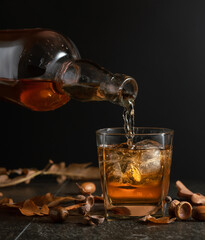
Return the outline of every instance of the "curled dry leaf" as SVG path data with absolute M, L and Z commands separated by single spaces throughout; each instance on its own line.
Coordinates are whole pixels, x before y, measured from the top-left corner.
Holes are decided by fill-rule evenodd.
M 164 217 L 156 218 L 150 215 L 148 215 L 144 217 L 139 220 L 146 222 L 150 222 L 158 224 L 168 224 L 173 222 L 177 219 L 176 218 Z
M 205 205 L 205 196 L 199 193 L 194 193 L 187 188 L 181 181 L 177 181 L 176 184 L 176 188 L 177 186 L 178 191 L 177 195 L 181 198 L 185 199 L 192 202 L 193 205 Z
M 182 182 L 178 180 L 176 183 L 176 188 L 177 186 L 178 191 L 177 195 L 182 198 L 187 199 L 185 200 L 190 200 L 193 194 L 193 192 L 188 189 Z
M 193 204 L 200 205 L 205 205 L 205 196 L 199 193 L 194 193 L 191 197 L 191 201 Z

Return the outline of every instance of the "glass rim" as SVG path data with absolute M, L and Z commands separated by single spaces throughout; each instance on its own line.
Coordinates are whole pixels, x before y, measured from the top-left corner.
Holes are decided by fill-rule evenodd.
M 134 133 L 134 136 L 143 136 L 148 135 L 148 136 L 165 135 L 172 135 L 174 134 L 174 130 L 168 128 L 154 127 L 134 127 L 134 129 L 139 129 L 144 130 L 142 129 L 149 130 L 153 130 L 157 132 L 138 133 Z M 124 128 L 122 127 L 113 127 L 109 128 L 103 128 L 96 131 L 96 135 L 102 135 L 119 136 L 123 136 L 127 134 L 125 132 L 119 133 L 121 132 L 109 132 L 109 130 L 123 130 L 124 132 Z M 159 132 L 160 131 L 162 132 Z

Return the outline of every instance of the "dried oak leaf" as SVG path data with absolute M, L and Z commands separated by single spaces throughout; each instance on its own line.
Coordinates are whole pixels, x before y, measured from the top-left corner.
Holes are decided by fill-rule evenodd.
M 19 209 L 22 214 L 26 216 L 32 216 L 36 215 L 41 216 L 50 214 L 49 213 L 49 209 L 47 205 L 45 204 L 41 207 L 38 206 L 30 199 L 26 200 L 25 199 L 23 206 L 20 208 Z
M 49 215 L 49 209 L 47 205 L 43 205 L 41 208 L 41 213 L 45 215 Z
M 57 206 L 62 203 L 65 203 L 69 201 L 73 201 L 77 198 L 73 198 L 72 196 L 59 197 L 54 197 L 53 194 L 49 193 L 45 193 L 47 194 L 40 196 L 36 196 L 30 199 L 27 200 L 32 200 L 38 207 L 42 207 L 43 205 L 47 205 L 49 207 L 53 207 Z M 16 204 L 16 205 L 23 206 L 23 205 L 25 201 L 21 202 Z
M 40 216 L 44 214 L 42 212 L 41 214 L 40 208 L 30 199 L 26 200 L 25 200 L 22 208 L 19 208 L 20 212 L 24 215 L 27 216 L 40 215 Z
M 156 218 L 150 215 L 148 215 L 144 217 L 139 220 L 146 222 L 150 222 L 158 224 L 166 224 L 174 222 L 176 219 L 177 218 L 164 217 Z
M 53 194 L 49 193 L 45 193 L 47 194 L 40 196 L 36 196 L 30 199 L 38 206 L 42 206 L 46 204 L 47 205 L 55 200 L 55 196 L 54 198 Z

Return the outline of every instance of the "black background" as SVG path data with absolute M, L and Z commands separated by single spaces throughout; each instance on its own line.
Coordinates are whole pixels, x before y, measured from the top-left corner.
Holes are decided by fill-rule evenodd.
M 113 72 L 125 73 L 132 76 L 137 80 L 139 87 L 139 93 L 135 106 L 137 126 L 144 126 L 167 127 L 175 130 L 172 172 L 172 179 L 205 179 L 205 117 L 204 113 L 205 91 L 205 0 L 179 0 L 170 1 L 160 0 L 129 0 L 125 1 L 107 0 L 99 1 L 89 0 L 85 1 L 53 0 L 17 1 L 1 0 L 0 7 L 0 29 L 38 27 L 54 29 L 68 36 L 75 42 L 83 58 L 89 59 L 103 66 Z M 16 105 L 0 101 L 1 142 L 0 155 L 0 166 L 11 168 L 22 167 L 33 167 L 42 168 L 50 158 L 57 162 L 63 161 L 69 162 L 92 162 L 97 166 L 97 156 L 95 136 L 95 131 L 100 128 L 122 126 L 122 108 L 118 106 L 105 102 L 82 103 L 71 100 L 68 104 L 54 111 L 48 112 L 33 112 Z

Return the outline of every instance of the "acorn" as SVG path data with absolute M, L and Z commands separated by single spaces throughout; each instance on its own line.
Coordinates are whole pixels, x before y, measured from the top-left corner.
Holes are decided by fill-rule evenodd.
M 91 194 L 95 192 L 96 191 L 96 187 L 94 183 L 92 182 L 85 182 L 80 185 L 83 187 L 84 191 Z
M 205 206 L 197 206 L 193 208 L 192 217 L 196 220 L 205 221 Z
M 49 215 L 54 222 L 64 222 L 66 219 L 68 215 L 68 211 L 64 208 L 60 206 L 52 208 L 51 207 L 49 214 Z
M 192 207 L 190 203 L 185 201 L 180 202 L 176 207 L 175 210 L 175 216 L 181 220 L 186 220 L 191 217 L 192 213 Z
M 190 203 L 185 201 L 179 202 L 181 201 L 175 200 L 174 200 L 170 203 L 169 210 L 169 215 L 173 217 L 176 217 L 181 220 L 185 220 L 191 217 L 192 213 L 192 207 Z

